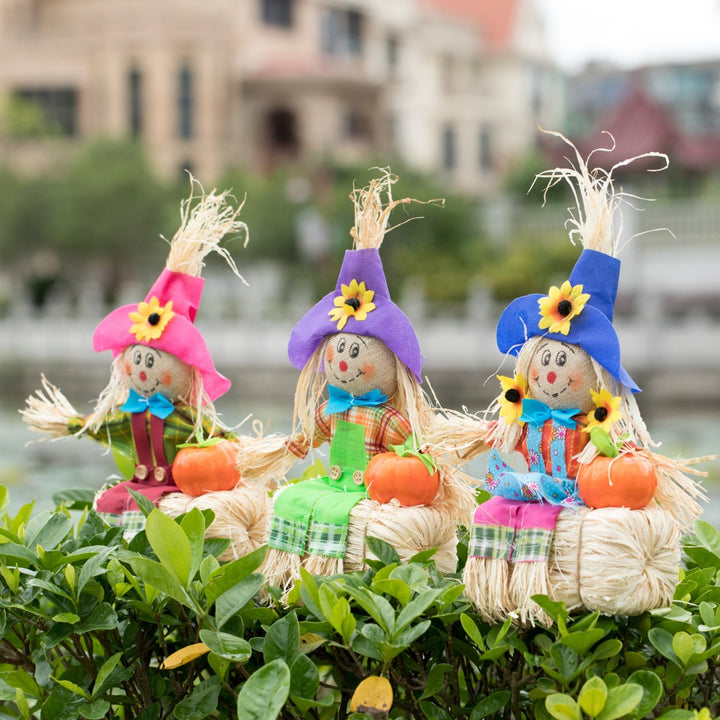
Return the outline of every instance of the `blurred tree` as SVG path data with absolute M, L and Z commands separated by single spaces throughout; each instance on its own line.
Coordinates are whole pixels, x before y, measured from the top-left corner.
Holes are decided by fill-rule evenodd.
M 86 146 L 57 181 L 52 200 L 50 230 L 52 244 L 62 256 L 65 272 L 71 280 L 78 280 L 90 273 L 101 281 L 104 304 L 115 305 L 121 284 L 136 276 L 146 281 L 156 274 L 167 253 L 166 245 L 158 235 L 166 225 L 172 208 L 177 208 L 177 201 L 151 171 L 146 157 L 140 145 L 130 140 L 98 140 Z
M 23 139 L 53 136 L 59 134 L 59 129 L 49 121 L 42 109 L 35 102 L 13 95 L 9 95 L 0 100 L 0 136 L 16 139 Z

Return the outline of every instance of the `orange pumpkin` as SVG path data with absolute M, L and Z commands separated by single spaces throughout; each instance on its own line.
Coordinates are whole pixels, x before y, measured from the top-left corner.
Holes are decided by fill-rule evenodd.
M 236 462 L 233 444 L 225 439 L 212 444 L 189 446 L 180 449 L 172 465 L 173 477 L 176 484 L 181 491 L 188 495 L 197 496 L 213 491 L 233 489 L 240 480 L 240 474 L 235 466 Z
M 402 506 L 430 505 L 438 492 L 440 478 L 437 470 L 431 473 L 426 467 L 422 460 L 415 456 L 401 456 L 391 451 L 378 454 L 371 459 L 365 471 L 364 481 L 370 498 L 379 502 L 386 503 L 395 497 Z
M 580 496 L 589 508 L 624 507 L 632 509 L 640 509 L 646 506 L 653 498 L 657 484 L 657 477 L 651 462 L 646 458 L 636 453 L 621 453 L 616 457 L 598 456 L 588 464 L 581 465 L 577 476 L 578 490 Z

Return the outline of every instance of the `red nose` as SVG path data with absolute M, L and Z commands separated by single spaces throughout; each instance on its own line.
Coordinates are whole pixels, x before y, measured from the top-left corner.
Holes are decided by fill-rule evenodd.
M 556 374 L 554 371 L 550 371 L 547 375 L 547 380 L 550 384 L 554 384 L 557 378 Z
M 339 367 L 340 371 L 344 372 L 347 371 L 348 367 L 347 362 L 343 360 L 342 359 L 339 363 Z
M 145 382 L 147 380 L 147 376 L 144 370 L 139 373 L 139 377 L 141 381 L 141 382 Z

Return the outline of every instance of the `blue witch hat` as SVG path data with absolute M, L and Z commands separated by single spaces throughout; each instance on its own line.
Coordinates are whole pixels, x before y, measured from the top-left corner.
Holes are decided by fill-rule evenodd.
M 532 337 L 540 336 L 580 346 L 616 379 L 633 392 L 638 392 L 639 388 L 622 366 L 619 340 L 612 322 L 620 271 L 620 260 L 600 251 L 584 249 L 570 274 L 569 283 L 573 292 L 567 296 L 556 288 L 552 289 L 549 295 L 531 294 L 515 299 L 502 313 L 497 326 L 496 336 L 498 348 L 502 353 L 517 356 L 525 342 Z

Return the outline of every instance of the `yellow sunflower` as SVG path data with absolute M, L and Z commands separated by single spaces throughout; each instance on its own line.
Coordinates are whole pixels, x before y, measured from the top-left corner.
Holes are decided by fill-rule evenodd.
M 358 283 L 354 278 L 349 285 L 341 284 L 341 295 L 334 298 L 334 308 L 330 310 L 328 314 L 333 322 L 337 322 L 337 331 L 342 330 L 351 316 L 358 321 L 366 320 L 368 313 L 375 309 L 375 305 L 372 301 L 374 297 L 374 291 L 366 289 L 365 282 Z
M 586 425 L 583 429 L 583 432 L 590 432 L 595 428 L 600 428 L 608 433 L 613 424 L 622 418 L 622 414 L 619 409 L 621 398 L 617 396 L 613 397 L 607 389 L 604 389 L 599 392 L 590 391 L 592 399 L 596 406 L 594 410 L 587 414 L 586 419 Z
M 152 340 L 160 338 L 169 322 L 175 314 L 172 310 L 173 302 L 169 300 L 165 306 L 161 306 L 157 297 L 153 296 L 149 303 L 144 301 L 139 303 L 136 311 L 130 311 L 129 317 L 133 323 L 130 328 L 130 333 L 134 335 L 139 342 Z
M 572 286 L 569 281 L 565 281 L 560 288 L 552 286 L 549 291 L 548 295 L 538 300 L 541 318 L 539 325 L 540 329 L 548 329 L 550 333 L 560 333 L 566 336 L 569 332 L 571 320 L 581 313 L 590 295 L 583 292 L 583 284 Z
M 500 415 L 508 425 L 515 421 L 522 424 L 519 419 L 523 411 L 522 404 L 526 395 L 527 387 L 526 380 L 522 374 L 518 374 L 513 378 L 502 376 L 496 376 L 501 384 L 502 392 L 498 398 L 500 405 Z

